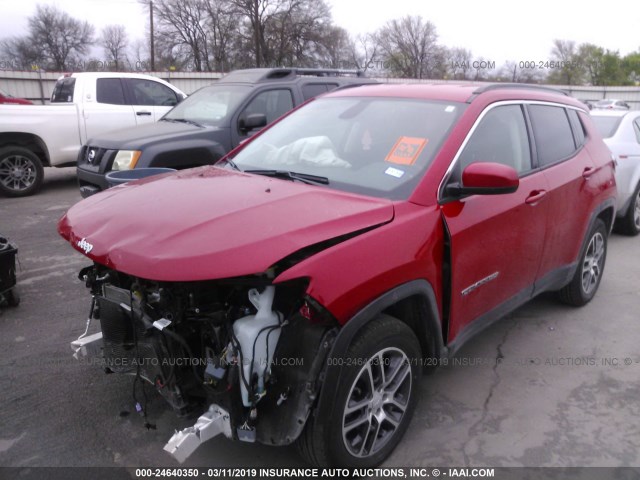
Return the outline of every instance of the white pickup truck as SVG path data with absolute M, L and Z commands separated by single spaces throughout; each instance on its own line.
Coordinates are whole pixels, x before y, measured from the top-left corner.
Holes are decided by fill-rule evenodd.
M 153 122 L 186 97 L 184 93 L 170 84 L 158 78 L 146 75 L 125 73 L 99 73 L 87 72 L 66 75 L 58 79 L 51 97 L 51 105 L 0 105 L 0 193 L 9 196 L 26 196 L 35 193 L 41 185 L 44 175 L 43 166 L 58 167 L 75 165 L 80 147 L 90 138 L 117 129 Z

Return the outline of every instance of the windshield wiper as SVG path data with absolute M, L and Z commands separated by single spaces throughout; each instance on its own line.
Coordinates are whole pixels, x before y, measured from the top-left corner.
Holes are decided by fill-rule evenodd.
M 225 163 L 225 164 L 231 166 L 234 170 L 241 171 L 242 171 L 240 167 L 231 159 L 229 158 L 227 158 L 221 161 Z
M 198 127 L 202 127 L 204 126 L 192 120 L 181 118 L 175 119 L 177 118 L 165 118 L 167 117 L 160 119 L 163 121 L 173 122 L 180 123 L 185 123 L 193 125 Z
M 272 177 L 285 179 L 296 180 L 309 184 L 319 184 L 328 185 L 330 180 L 326 177 L 283 170 L 245 170 L 244 173 L 250 173 Z

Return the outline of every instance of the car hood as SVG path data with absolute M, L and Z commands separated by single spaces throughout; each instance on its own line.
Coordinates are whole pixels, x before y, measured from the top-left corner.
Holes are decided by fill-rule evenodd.
M 265 272 L 280 260 L 295 252 L 312 245 L 389 222 L 393 219 L 394 209 L 391 201 L 341 192 L 327 188 L 249 174 L 209 166 L 164 175 L 122 185 L 92 196 L 73 206 L 59 221 L 58 231 L 72 246 L 100 264 L 137 277 L 161 281 L 191 281 L 235 277 Z
M 185 123 L 162 121 L 145 124 L 130 128 L 111 131 L 103 135 L 91 138 L 86 144 L 102 148 L 117 150 L 124 150 L 128 149 L 135 150 L 143 149 L 147 146 L 159 142 L 167 142 L 180 139 L 185 136 L 189 136 L 189 138 L 200 136 L 207 138 L 212 136 L 212 133 L 223 129 L 217 127 L 201 126 Z

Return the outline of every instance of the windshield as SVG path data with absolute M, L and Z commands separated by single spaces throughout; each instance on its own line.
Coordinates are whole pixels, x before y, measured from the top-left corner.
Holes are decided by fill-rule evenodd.
M 596 108 L 597 107 L 603 107 L 608 106 L 613 104 L 615 102 L 612 100 L 601 100 L 595 103 Z
M 604 138 L 608 138 L 613 136 L 622 120 L 623 116 L 599 116 L 593 115 L 592 118 L 596 127 L 602 136 Z
M 235 111 L 237 107 L 246 97 L 251 89 L 249 86 L 229 85 L 214 85 L 202 88 L 177 105 L 164 116 L 162 120 L 187 121 L 203 125 L 216 126 L 226 126 L 228 123 L 228 117 Z
M 407 199 L 430 164 L 450 129 L 465 107 L 464 104 L 417 100 L 417 99 L 344 97 L 318 99 L 293 113 L 248 143 L 232 160 L 235 167 L 248 171 L 295 172 L 296 179 L 303 175 L 313 175 L 325 178 L 330 187 L 352 192 L 394 199 Z

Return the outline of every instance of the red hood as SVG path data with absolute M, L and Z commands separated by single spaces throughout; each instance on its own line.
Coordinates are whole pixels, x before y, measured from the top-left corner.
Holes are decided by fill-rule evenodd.
M 203 167 L 120 186 L 90 197 L 73 206 L 60 220 L 58 226 L 59 233 L 77 249 L 98 263 L 134 276 L 161 281 L 191 281 L 234 277 L 264 272 L 278 261 L 296 251 L 313 244 L 390 221 L 395 213 L 391 201 L 340 192 L 332 189 L 236 172 L 215 167 Z

